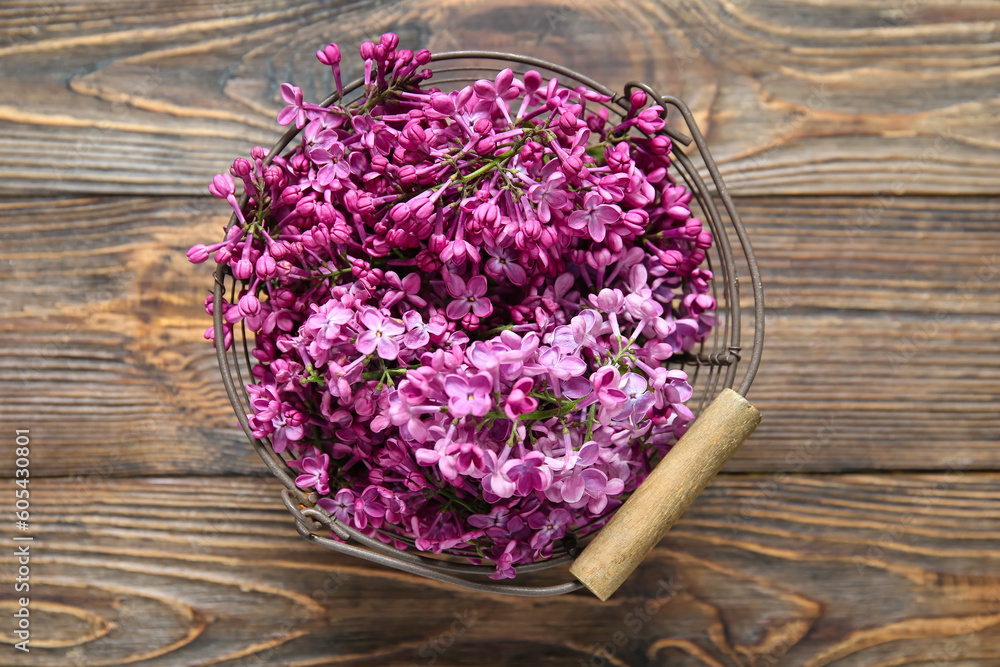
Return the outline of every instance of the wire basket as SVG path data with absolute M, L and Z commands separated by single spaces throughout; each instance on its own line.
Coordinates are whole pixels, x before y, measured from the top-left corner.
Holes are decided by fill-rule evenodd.
M 568 81 L 612 98 L 605 105 L 612 117 L 625 118 L 631 93 L 640 89 L 664 109 L 662 115 L 668 123 L 662 131 L 673 141 L 672 163 L 692 195 L 691 210 L 707 224 L 715 240 L 704 263 L 715 274 L 711 292 L 717 303 L 716 324 L 709 338 L 691 352 L 671 357 L 668 366 L 686 370 L 695 393 L 689 405 L 697 417 L 721 391 L 733 388 L 741 360 L 741 313 L 738 277 L 729 232 L 735 232 L 751 281 L 753 301 L 753 342 L 737 394 L 746 396 L 760 363 L 764 335 L 763 294 L 758 268 L 748 237 L 704 139 L 688 107 L 676 97 L 660 94 L 644 83 L 632 81 L 619 93 L 567 68 L 535 58 L 512 54 L 480 51 L 461 51 L 435 54 L 433 85 L 445 91 L 461 88 L 481 78 L 490 78 L 507 66 L 520 76 L 530 67 L 548 78 L 555 76 L 564 84 Z M 531 597 L 564 594 L 586 585 L 577 579 L 556 585 L 535 586 L 494 583 L 486 578 L 495 568 L 470 564 L 458 554 L 426 555 L 397 549 L 340 522 L 317 505 L 317 493 L 300 490 L 294 482 L 297 473 L 272 449 L 270 440 L 254 438 L 247 416 L 251 409 L 245 386 L 253 364 L 248 333 L 244 325 L 234 328 L 231 350 L 225 350 L 222 308 L 214 308 L 215 347 L 225 388 L 242 428 L 265 464 L 284 486 L 282 497 L 301 536 L 315 544 L 378 564 L 472 590 Z M 548 559 L 518 566 L 519 575 L 572 564 L 582 548 L 569 533 Z M 225 295 L 234 300 L 242 285 L 222 263 L 215 272 L 214 299 L 219 304 Z M 301 131 L 293 126 L 271 149 L 265 164 L 281 153 Z M 679 146 L 698 152 L 712 182 L 704 182 L 691 158 Z M 344 100 L 359 96 L 364 81 L 359 79 L 344 87 Z M 686 127 L 687 135 L 670 126 L 669 120 L 678 114 Z M 695 496 L 727 457 L 714 470 L 705 470 Z M 326 107 L 342 99 L 335 93 L 321 104 Z M 392 537 L 412 544 L 412 540 L 391 532 Z M 342 542 L 327 536 L 332 531 Z M 586 583 L 599 597 L 607 598 Z M 678 510 L 686 509 L 693 496 Z M 229 224 L 236 224 L 235 213 Z

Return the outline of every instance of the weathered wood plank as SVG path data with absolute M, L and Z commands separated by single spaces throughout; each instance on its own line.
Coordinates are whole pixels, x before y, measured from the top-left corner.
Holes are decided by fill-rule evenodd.
M 623 588 L 605 605 L 586 593 L 532 601 L 465 592 L 332 554 L 298 539 L 278 498 L 276 481 L 247 479 L 39 479 L 32 481 L 32 652 L 26 656 L 1 645 L 7 665 L 299 665 L 471 665 L 494 664 L 601 665 L 859 665 L 936 664 L 992 665 L 1000 656 L 1000 582 L 994 568 L 1000 541 L 999 475 L 956 471 L 937 475 L 849 476 L 727 476 L 716 479 Z M 0 493 L 11 494 L 11 480 L 2 481 Z M 9 562 L 1 583 L 10 586 Z
M 542 0 L 337 0 L 333 2 L 218 0 L 29 3 L 0 0 L 0 282 L 0 432 L 31 428 L 32 456 L 32 652 L 26 657 L 9 646 L 9 623 L 0 628 L 0 664 L 87 667 L 99 665 L 585 665 L 992 666 L 1000 663 L 1000 472 L 1000 430 L 1000 203 L 997 199 L 1000 5 L 993 2 L 832 3 L 815 0 Z M 768 289 L 768 347 L 751 399 L 766 415 L 761 427 L 608 605 L 585 593 L 534 601 L 468 593 L 340 557 L 298 539 L 271 480 L 235 425 L 209 346 L 200 337 L 209 320 L 198 305 L 210 285 L 209 269 L 186 264 L 184 249 L 218 234 L 225 207 L 203 196 L 209 179 L 255 143 L 267 145 L 277 136 L 278 84 L 291 79 L 316 99 L 332 87 L 312 51 L 333 38 L 348 51 L 385 30 L 396 30 L 409 46 L 510 50 L 564 63 L 613 86 L 638 77 L 685 99 L 693 108 L 750 229 Z M 0 617 L 14 612 L 10 549 L 0 565 Z M 12 442 L 0 440 L 0 495 L 12 500 Z M 871 469 L 893 474 L 829 475 L 824 472 Z M 11 545 L 10 521 L 0 524 L 0 541 Z M 647 607 L 662 589 L 666 603 Z
M 1000 317 L 1000 237 L 997 233 L 998 203 L 992 199 L 901 198 L 864 229 L 853 228 L 855 211 L 873 205 L 874 200 L 835 198 L 742 199 L 739 203 L 759 255 L 769 298 L 766 355 L 751 397 L 765 415 L 763 425 L 727 466 L 727 471 L 900 469 L 923 470 L 959 465 L 979 469 L 997 469 L 1000 434 Z M 36 475 L 248 474 L 261 465 L 238 429 L 218 375 L 213 349 L 201 337 L 210 320 L 199 305 L 211 284 L 211 269 L 188 265 L 183 254 L 189 244 L 217 237 L 225 220 L 223 205 L 209 199 L 92 198 L 0 201 L 0 282 L 17 287 L 1 292 L 0 426 L 32 429 L 44 446 L 34 461 Z M 11 442 L 0 442 L 0 460 L 6 461 Z
M 477 48 L 526 53 L 562 63 L 615 87 L 637 77 L 686 100 L 694 110 L 732 188 L 741 194 L 879 192 L 890 197 L 926 193 L 994 193 L 1000 159 L 996 92 L 1000 83 L 1000 45 L 995 28 L 1000 6 L 984 2 L 958 6 L 945 0 L 885 6 L 786 0 L 771 2 L 703 0 L 681 3 L 642 1 L 412 0 L 266 3 L 256 0 L 114 3 L 76 0 L 52 4 L 0 4 L 0 66 L 5 84 L 0 91 L 0 189 L 10 191 L 201 194 L 210 177 L 258 142 L 267 145 L 277 136 L 278 84 L 293 79 L 315 100 L 324 97 L 332 85 L 311 54 L 322 44 L 336 39 L 351 53 L 361 41 L 388 29 L 397 31 L 407 45 L 442 50 Z M 349 76 L 359 72 L 351 57 Z

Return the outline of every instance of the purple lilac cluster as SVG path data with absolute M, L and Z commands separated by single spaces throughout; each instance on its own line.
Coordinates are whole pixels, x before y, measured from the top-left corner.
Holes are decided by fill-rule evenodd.
M 701 342 L 715 322 L 710 271 L 701 267 L 713 239 L 689 209 L 690 193 L 674 179 L 662 110 L 637 91 L 623 120 L 609 121 L 608 97 L 527 71 L 520 79 L 509 69 L 450 93 L 432 87 L 429 52 L 399 49 L 395 34 L 361 46 L 366 81 L 359 101 L 327 107 L 304 102 L 300 88 L 284 83 L 280 122 L 301 128 L 301 141 L 268 164 L 260 147 L 214 179 L 209 191 L 233 207 L 236 220 L 221 243 L 193 246 L 187 256 L 195 263 L 213 257 L 246 286 L 235 303 L 206 301 L 207 312 L 223 308 L 227 347 L 238 322 L 255 334 L 250 423 L 299 473 L 295 484 L 320 496 L 318 504 L 338 520 L 400 548 L 453 553 L 496 564 L 495 578 L 514 577 L 516 565 L 550 557 L 555 545 L 597 529 L 685 430 L 693 415 L 684 404 L 693 394 L 684 371 L 667 369 L 664 363 Z M 342 91 L 339 48 L 332 44 L 317 53 Z M 236 180 L 249 196 L 243 207 L 236 198 Z

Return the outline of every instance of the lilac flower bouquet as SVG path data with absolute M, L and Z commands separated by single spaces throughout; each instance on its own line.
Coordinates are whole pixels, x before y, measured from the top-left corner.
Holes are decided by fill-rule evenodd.
M 301 129 L 300 142 L 270 160 L 260 146 L 214 179 L 209 191 L 230 204 L 236 215 L 222 242 L 190 248 L 190 261 L 223 263 L 243 287 L 234 302 L 205 300 L 208 313 L 222 308 L 226 347 L 238 322 L 254 334 L 250 426 L 297 472 L 296 485 L 318 495 L 318 506 L 341 522 L 399 548 L 454 554 L 495 565 L 494 579 L 514 577 L 516 565 L 552 557 L 553 550 L 599 528 L 687 428 L 692 390 L 686 374 L 666 363 L 702 342 L 716 321 L 711 271 L 702 266 L 714 238 L 688 208 L 692 194 L 673 176 L 663 110 L 639 90 L 630 96 L 630 112 L 613 124 L 605 96 L 527 71 L 519 79 L 510 68 L 451 93 L 434 87 L 429 52 L 399 49 L 395 34 L 361 46 L 365 77 L 360 99 L 323 106 L 305 102 L 300 88 L 283 83 L 280 123 Z M 333 44 L 316 53 L 342 91 L 339 48 Z M 243 184 L 245 204 L 236 198 L 236 182 Z

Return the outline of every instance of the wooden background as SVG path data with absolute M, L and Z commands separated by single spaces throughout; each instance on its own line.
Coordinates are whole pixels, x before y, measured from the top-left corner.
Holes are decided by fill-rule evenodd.
M 4 565 L 0 583 L 0 665 L 151 665 L 402 665 L 791 665 L 1000 665 L 1000 202 L 996 199 L 1000 164 L 1000 3 L 984 0 L 368 0 L 323 2 L 243 0 L 61 1 L 49 3 L 0 1 L 0 488 Z M 205 191 L 209 179 L 254 144 L 274 141 L 281 81 L 295 81 L 315 100 L 331 85 L 312 53 L 332 39 L 349 51 L 389 29 L 409 47 L 507 49 L 561 62 L 614 86 L 638 77 L 685 99 L 696 112 L 752 235 L 769 294 L 767 351 L 751 397 L 766 417 L 763 425 L 621 591 L 606 605 L 583 593 L 536 601 L 467 593 L 327 553 L 298 539 L 272 480 L 238 430 L 203 331 L 210 323 L 199 304 L 211 283 L 210 270 L 184 261 L 188 245 L 215 238 L 228 215 Z M 14 428 L 32 432 L 31 653 L 15 652 L 11 643 Z

